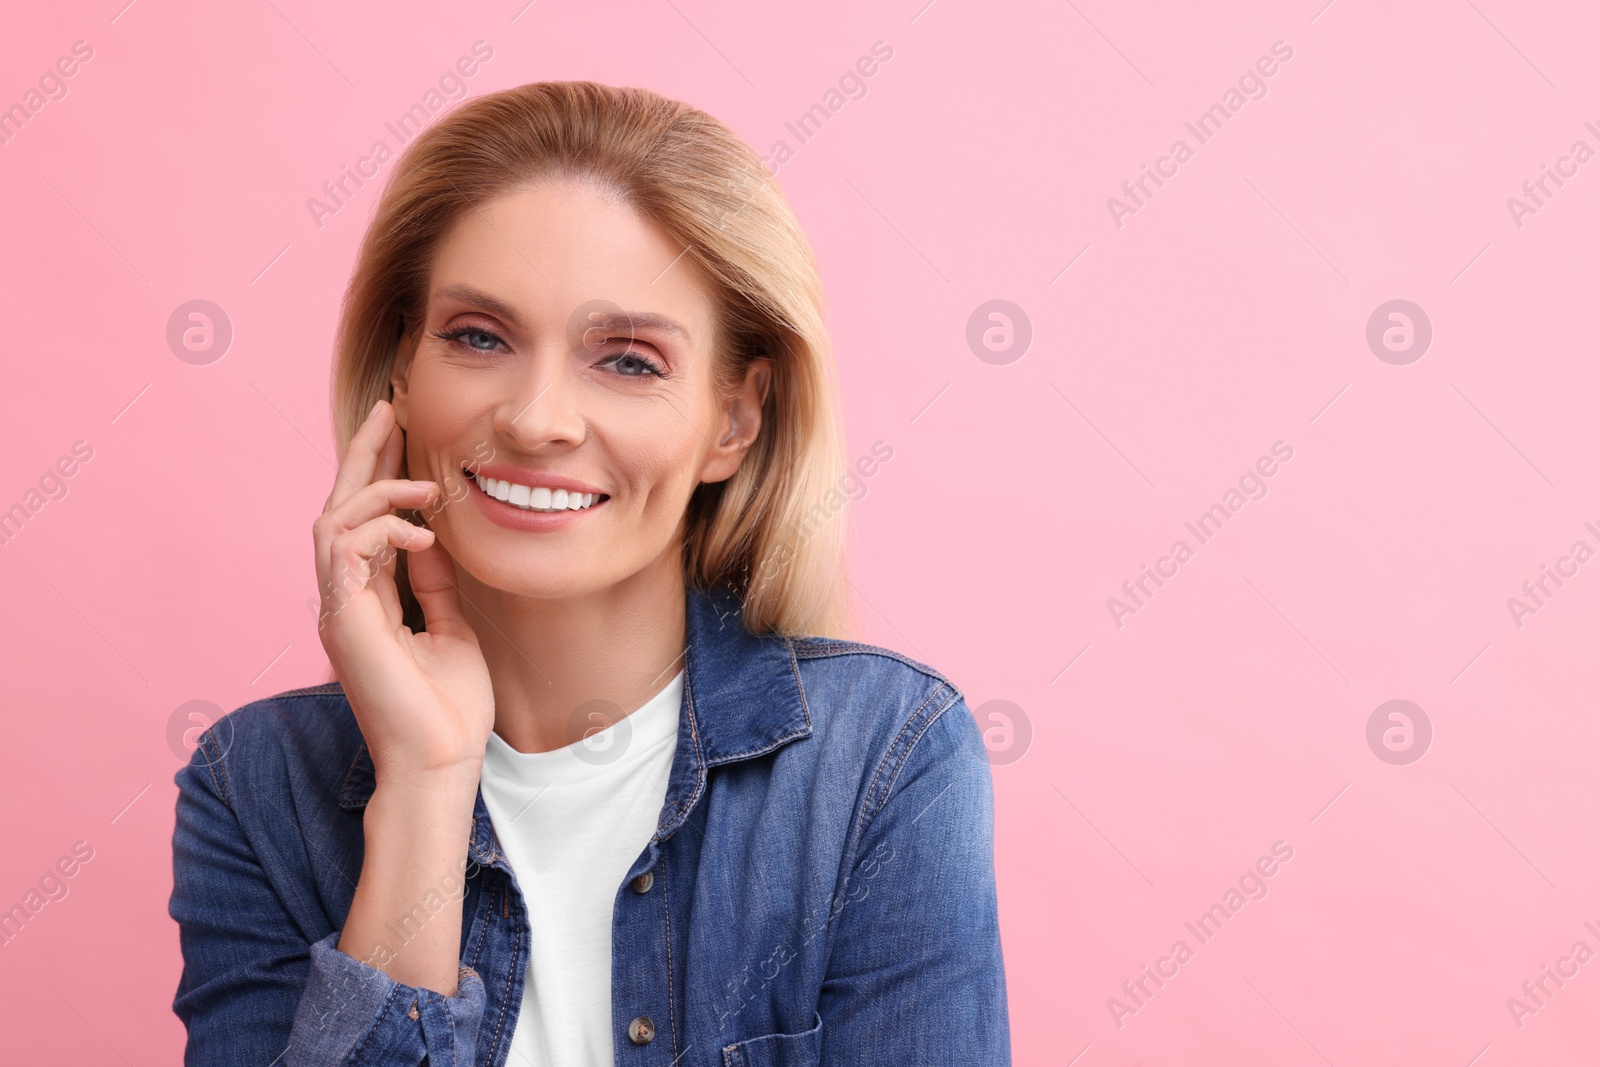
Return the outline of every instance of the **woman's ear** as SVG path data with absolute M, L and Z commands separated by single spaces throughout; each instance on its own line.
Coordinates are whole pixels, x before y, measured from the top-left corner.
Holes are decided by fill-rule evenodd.
M 720 426 L 722 432 L 713 448 L 701 480 L 705 482 L 723 481 L 734 474 L 761 430 L 763 408 L 771 386 L 772 362 L 769 357 L 755 357 L 747 366 L 743 380 L 727 404 Z
M 389 378 L 392 392 L 391 403 L 395 411 L 397 425 L 403 430 L 406 428 L 408 415 L 408 375 L 414 343 L 410 336 L 402 332 L 397 347 Z

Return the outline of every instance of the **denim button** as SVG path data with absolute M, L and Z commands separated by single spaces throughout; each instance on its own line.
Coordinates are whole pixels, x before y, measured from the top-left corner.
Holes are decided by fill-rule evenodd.
M 649 1017 L 641 1016 L 632 1020 L 628 1027 L 628 1035 L 631 1041 L 638 1045 L 644 1045 L 653 1040 L 656 1030 L 653 1022 Z
M 653 885 L 654 876 L 652 871 L 648 870 L 633 879 L 630 884 L 634 892 L 641 894 L 649 892 Z

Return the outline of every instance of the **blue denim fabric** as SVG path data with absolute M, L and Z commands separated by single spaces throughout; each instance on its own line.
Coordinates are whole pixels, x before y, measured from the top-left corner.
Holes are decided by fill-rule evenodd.
M 992 793 L 985 747 L 962 693 L 938 672 L 883 648 L 817 637 L 752 636 L 742 627 L 734 594 L 690 589 L 681 727 L 659 827 L 614 896 L 612 1009 L 616 1067 L 790 1067 L 857 1064 L 982 1067 L 1010 1063 L 1009 1030 L 992 856 Z M 188 1029 L 187 1065 L 505 1065 L 526 977 L 530 931 L 524 902 L 479 793 L 466 861 L 459 989 L 453 997 L 403 984 L 335 947 L 363 863 L 362 810 L 375 785 L 372 764 L 343 691 L 337 683 L 285 693 L 241 707 L 214 725 L 179 774 L 171 915 L 179 925 L 184 967 L 173 1008 Z M 630 1022 L 650 1019 L 655 1036 L 642 1045 L 629 1038 Z M 442 906 L 442 896 L 418 902 L 417 923 Z

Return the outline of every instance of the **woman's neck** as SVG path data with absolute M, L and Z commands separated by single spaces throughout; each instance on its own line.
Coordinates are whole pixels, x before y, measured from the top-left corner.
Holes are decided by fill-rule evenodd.
M 484 586 L 463 571 L 460 586 L 465 616 L 477 634 L 492 681 L 496 707 L 494 731 L 514 749 L 525 752 L 547 752 L 574 743 L 596 727 L 640 708 L 684 666 L 685 596 L 679 553 L 673 550 L 630 578 L 585 596 L 560 599 L 529 598 Z M 578 713 L 581 706 L 599 700 L 603 719 Z

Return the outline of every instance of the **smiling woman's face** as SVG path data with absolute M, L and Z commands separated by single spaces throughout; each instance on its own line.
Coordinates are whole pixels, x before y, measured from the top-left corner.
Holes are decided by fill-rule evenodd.
M 459 567 L 486 586 L 535 597 L 576 597 L 614 585 L 654 566 L 680 571 L 679 526 L 695 486 L 728 478 L 757 434 L 767 367 L 758 359 L 733 403 L 718 400 L 712 384 L 716 305 L 703 275 L 678 244 L 631 209 L 584 185 L 553 180 L 525 186 L 466 211 L 439 244 L 432 266 L 425 319 L 418 337 L 405 339 L 391 379 L 398 422 L 405 431 L 409 476 L 438 482 L 453 499 L 428 521 Z M 606 323 L 606 312 L 627 314 L 620 322 Z

